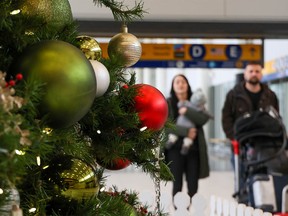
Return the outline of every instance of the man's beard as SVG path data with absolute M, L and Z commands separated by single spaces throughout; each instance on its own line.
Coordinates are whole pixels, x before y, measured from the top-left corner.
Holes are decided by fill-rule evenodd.
M 253 79 L 247 80 L 245 81 L 253 85 L 258 85 L 260 82 L 260 80 L 256 78 L 255 79 L 251 78 Z

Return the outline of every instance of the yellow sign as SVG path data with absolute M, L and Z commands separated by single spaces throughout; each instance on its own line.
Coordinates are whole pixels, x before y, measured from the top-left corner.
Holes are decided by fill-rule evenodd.
M 175 60 L 193 60 L 216 61 L 227 61 L 231 60 L 248 61 L 262 61 L 262 45 L 247 44 L 243 45 L 212 44 L 150 44 L 142 43 L 142 53 L 140 61 L 143 60 L 168 60 L 166 61 Z M 104 58 L 108 58 L 107 50 L 108 44 L 102 43 L 100 46 L 102 50 Z

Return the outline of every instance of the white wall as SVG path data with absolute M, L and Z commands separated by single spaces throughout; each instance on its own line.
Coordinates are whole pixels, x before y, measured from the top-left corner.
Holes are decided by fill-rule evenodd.
M 163 20 L 167 21 L 169 20 L 178 21 L 207 20 L 236 21 L 234 20 L 243 21 L 257 21 L 266 20 L 273 21 L 288 20 L 288 0 L 207 0 L 143 0 L 144 5 L 144 9 L 148 12 L 145 16 L 145 20 Z M 94 5 L 93 0 L 69 0 L 74 18 L 79 19 L 89 19 L 108 20 L 112 20 L 113 18 L 111 11 L 104 7 L 99 7 Z M 135 5 L 135 1 L 136 0 L 123 0 L 125 5 Z
M 283 57 L 288 55 L 288 39 L 266 39 L 264 43 L 264 60 L 267 61 L 274 60 L 274 59 Z

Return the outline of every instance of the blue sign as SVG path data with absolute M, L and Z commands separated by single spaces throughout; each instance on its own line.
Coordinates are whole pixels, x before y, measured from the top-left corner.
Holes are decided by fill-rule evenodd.
M 143 68 L 147 67 L 148 68 L 170 68 L 168 67 L 175 68 L 224 68 L 241 68 L 246 67 L 244 66 L 248 64 L 248 61 L 241 61 L 240 67 L 239 66 L 239 62 L 231 60 L 232 61 L 204 61 L 198 60 L 184 61 L 178 60 L 172 61 L 156 60 L 158 61 L 148 60 L 142 60 L 144 61 L 139 61 L 134 65 L 131 67 L 138 68 Z
M 225 50 L 225 51 L 227 58 L 233 60 L 231 59 L 235 60 L 240 58 L 242 54 L 242 50 L 240 46 L 238 45 L 227 45 L 226 49 Z
M 195 45 L 191 45 L 190 50 L 189 48 L 189 53 L 192 58 L 195 59 L 199 60 L 204 58 L 206 53 L 206 50 L 204 45 L 201 45 L 197 44 Z

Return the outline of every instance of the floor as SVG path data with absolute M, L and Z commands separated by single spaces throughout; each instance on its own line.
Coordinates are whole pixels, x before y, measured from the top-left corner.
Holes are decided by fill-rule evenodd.
M 208 143 L 209 162 L 211 171 L 209 177 L 199 181 L 199 186 L 198 195 L 204 198 L 206 205 L 205 215 L 209 215 L 210 199 L 212 195 L 216 197 L 230 201 L 234 201 L 232 195 L 234 192 L 234 175 L 230 159 L 231 157 L 231 151 L 230 144 L 223 142 L 213 142 Z M 153 180 L 149 175 L 144 173 L 140 170 L 132 166 L 130 166 L 125 169 L 118 171 L 106 171 L 105 174 L 107 176 L 106 185 L 108 187 L 116 186 L 118 190 L 122 190 L 126 189 L 129 191 L 135 191 L 139 193 L 139 198 L 142 203 L 146 203 L 151 207 L 149 210 L 155 209 L 156 197 L 155 185 Z M 160 187 L 160 200 L 161 206 L 164 210 L 164 212 L 168 212 L 170 216 L 176 216 L 172 202 L 172 182 L 161 182 Z M 183 192 L 187 193 L 186 184 L 184 180 Z M 190 209 L 189 216 L 193 215 L 193 209 Z M 184 200 L 183 196 L 181 200 Z M 181 214 L 179 215 L 183 216 L 185 215 Z
M 156 197 L 155 185 L 153 181 L 150 176 L 138 170 L 132 169 L 128 170 L 116 171 L 109 171 L 104 174 L 107 176 L 106 185 L 107 187 L 116 186 L 120 190 L 126 189 L 129 191 L 134 191 L 138 192 L 141 201 L 151 205 L 151 209 L 154 208 L 155 207 L 155 195 Z M 209 177 L 205 179 L 200 180 L 199 185 L 199 189 L 198 194 L 202 195 L 206 201 L 207 205 L 207 208 L 209 208 L 209 204 L 210 198 L 213 195 L 217 197 L 221 197 L 222 199 L 233 200 L 232 196 L 234 189 L 234 175 L 232 171 L 212 171 Z M 164 206 L 169 213 L 169 215 L 174 215 L 174 209 L 172 203 L 171 193 L 172 189 L 172 183 L 170 182 L 165 183 L 161 181 L 160 187 L 161 201 Z M 183 192 L 187 192 L 185 183 L 184 181 Z M 154 202 L 154 207 L 153 206 L 153 200 Z

